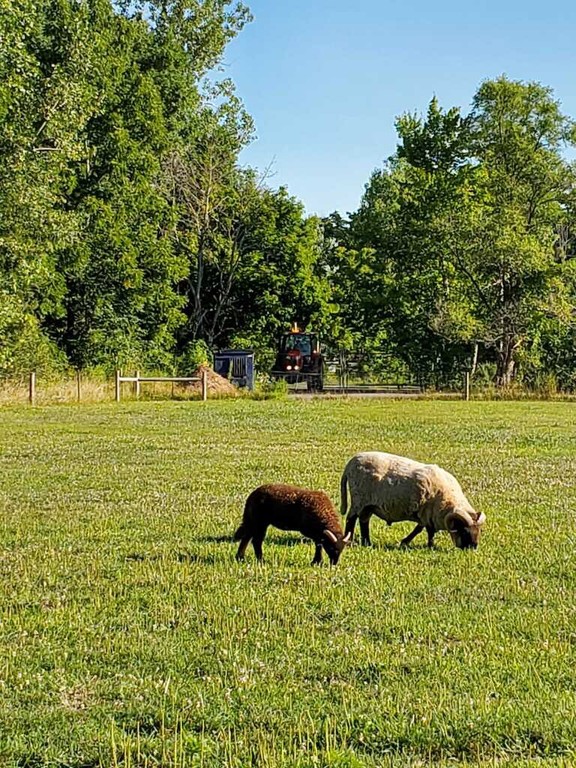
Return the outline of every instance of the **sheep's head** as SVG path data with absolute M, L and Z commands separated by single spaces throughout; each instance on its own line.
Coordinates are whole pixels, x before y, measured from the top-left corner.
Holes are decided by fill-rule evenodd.
M 329 558 L 332 565 L 336 565 L 343 550 L 351 541 L 352 534 L 349 533 L 345 536 L 341 533 L 337 535 L 327 529 L 323 530 L 322 544 Z
M 486 518 L 483 513 L 478 514 L 474 513 L 475 517 L 466 511 L 456 509 L 446 515 L 445 521 L 446 527 L 456 547 L 463 549 L 471 548 L 476 549 L 479 541 L 481 530 Z

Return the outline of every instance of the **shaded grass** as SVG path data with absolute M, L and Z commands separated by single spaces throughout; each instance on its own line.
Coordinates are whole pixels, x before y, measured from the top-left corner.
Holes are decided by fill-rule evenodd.
M 288 766 L 523 765 L 571 765 L 576 759 L 576 626 L 574 537 L 576 430 L 570 403 L 478 403 L 359 401 L 251 401 L 196 403 L 133 404 L 2 410 L 0 425 L 0 508 L 2 525 L 0 621 L 0 764 L 10 766 Z M 361 449 L 381 449 L 440 463 L 457 476 L 476 507 L 488 515 L 486 533 L 477 553 L 455 551 L 444 534 L 433 552 L 424 548 L 425 536 L 406 552 L 396 546 L 411 526 L 373 524 L 374 549 L 350 548 L 336 567 L 310 568 L 313 546 L 296 535 L 271 531 L 264 544 L 265 566 L 256 565 L 251 549 L 246 564 L 235 564 L 232 537 L 248 492 L 264 481 L 285 481 L 324 489 L 337 501 L 340 474 L 347 457 Z

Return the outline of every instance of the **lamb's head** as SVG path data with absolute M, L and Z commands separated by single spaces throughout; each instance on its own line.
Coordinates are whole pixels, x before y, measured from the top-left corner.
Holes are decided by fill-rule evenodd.
M 486 519 L 483 513 L 470 512 L 462 509 L 454 508 L 445 516 L 445 525 L 456 547 L 463 549 L 471 548 L 476 549 L 478 545 L 482 527 Z
M 336 565 L 343 550 L 351 541 L 352 534 L 348 533 L 345 537 L 342 533 L 336 534 L 329 530 L 325 529 L 322 536 L 322 545 L 328 556 L 332 565 Z

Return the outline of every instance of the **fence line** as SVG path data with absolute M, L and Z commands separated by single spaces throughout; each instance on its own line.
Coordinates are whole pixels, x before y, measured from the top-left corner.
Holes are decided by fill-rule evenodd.
M 203 369 L 200 377 L 143 377 L 139 375 L 139 371 L 136 371 L 134 376 L 122 376 L 120 370 L 116 370 L 115 381 L 115 398 L 116 402 L 120 402 L 121 398 L 121 383 L 133 383 L 136 397 L 140 396 L 140 386 L 142 383 L 157 382 L 201 382 L 202 401 L 207 401 L 207 373 Z

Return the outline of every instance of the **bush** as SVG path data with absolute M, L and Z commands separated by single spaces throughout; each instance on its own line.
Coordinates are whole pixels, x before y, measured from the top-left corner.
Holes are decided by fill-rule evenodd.
M 212 366 L 212 355 L 208 346 L 203 340 L 197 340 L 189 343 L 184 352 L 177 358 L 176 365 L 178 375 L 184 376 L 188 376 L 195 372 L 201 366 Z
M 258 400 L 275 399 L 281 399 L 287 397 L 288 391 L 288 386 L 285 380 L 274 380 L 267 374 L 258 374 L 256 378 L 255 387 L 251 397 Z

